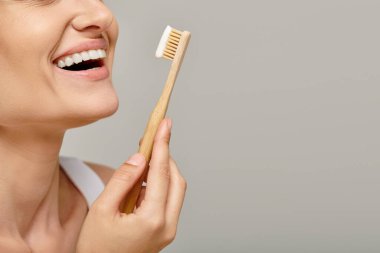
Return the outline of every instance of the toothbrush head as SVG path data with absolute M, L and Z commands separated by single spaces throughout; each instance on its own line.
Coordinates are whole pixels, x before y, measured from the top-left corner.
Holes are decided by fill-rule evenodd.
M 170 26 L 167 26 L 161 38 L 160 42 L 156 51 L 156 57 L 159 58 L 163 57 L 164 58 L 170 60 L 174 60 L 183 32 L 180 31 L 175 29 Z

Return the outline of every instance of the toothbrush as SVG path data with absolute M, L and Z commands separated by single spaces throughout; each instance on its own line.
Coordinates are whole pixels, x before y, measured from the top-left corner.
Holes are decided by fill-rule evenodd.
M 144 155 L 148 167 L 153 148 L 154 138 L 158 129 L 159 125 L 166 115 L 172 91 L 179 72 L 191 37 L 191 33 L 187 31 L 180 31 L 168 26 L 167 26 L 163 34 L 157 49 L 156 54 L 156 58 L 164 58 L 172 62 L 166 83 L 160 98 L 152 112 L 144 133 L 138 152 Z M 128 214 L 134 211 L 138 197 L 141 191 L 142 184 L 148 173 L 148 169 L 146 167 L 144 173 L 128 195 L 125 202 L 122 206 L 123 211 Z

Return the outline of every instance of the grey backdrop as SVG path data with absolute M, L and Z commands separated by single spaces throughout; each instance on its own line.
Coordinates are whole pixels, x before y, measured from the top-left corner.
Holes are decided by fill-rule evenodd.
M 168 62 L 154 58 L 154 53 L 164 28 L 168 24 L 191 31 L 193 35 L 190 47 L 174 91 L 168 115 L 174 120 L 171 150 L 189 184 L 176 242 L 163 251 L 187 253 L 257 252 L 261 253 L 288 252 L 295 253 L 380 252 L 380 172 L 379 168 L 380 140 L 380 83 L 380 2 L 367 0 L 286 0 L 239 0 L 231 1 L 209 0 L 179 0 L 137 1 L 106 1 L 119 20 L 120 32 L 114 74 L 114 83 L 120 99 L 120 110 L 111 117 L 88 126 L 68 131 L 61 153 L 117 167 L 131 154 L 135 152 L 149 115 L 163 87 L 169 67 Z

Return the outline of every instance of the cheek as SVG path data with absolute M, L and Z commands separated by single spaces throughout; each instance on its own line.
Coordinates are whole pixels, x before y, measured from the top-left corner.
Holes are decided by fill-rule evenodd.
M 110 45 L 111 50 L 109 55 L 112 60 L 111 62 L 110 60 L 111 68 L 111 74 L 113 69 L 113 67 L 112 69 L 115 50 L 116 44 L 118 39 L 119 31 L 119 26 L 115 18 L 114 21 L 107 32 L 108 38 Z
M 113 22 L 110 28 L 110 32 L 111 36 L 110 36 L 116 45 L 117 38 L 118 40 L 119 30 L 119 26 L 118 22 L 115 17 Z
M 50 80 L 49 71 L 50 66 L 49 57 L 59 37 L 58 29 L 53 29 L 53 24 L 48 24 L 37 18 L 26 15 L 24 20 L 14 19 L 0 20 L 0 116 L 0 124 L 32 119 L 41 116 L 35 115 L 48 108 L 54 109 L 54 103 L 50 101 L 53 96 L 49 81 Z
M 0 28 L 7 27 L 7 29 L 1 29 L 0 34 L 0 63 L 1 69 L 7 71 L 1 71 L 2 82 L 4 80 L 4 76 L 17 77 L 17 81 L 25 80 L 25 82 L 34 83 L 35 80 L 41 78 L 41 72 L 46 71 L 46 64 L 49 58 L 49 54 L 54 46 L 54 41 L 60 36 L 56 29 L 54 29 L 52 22 L 46 22 L 46 19 L 39 18 L 38 13 L 35 15 L 25 15 L 23 19 L 16 18 L 11 21 L 2 23 Z M 28 87 L 32 86 L 30 83 Z

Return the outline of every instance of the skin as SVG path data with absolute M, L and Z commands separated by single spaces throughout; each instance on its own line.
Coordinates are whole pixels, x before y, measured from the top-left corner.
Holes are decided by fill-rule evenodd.
M 66 130 L 89 124 L 113 114 L 118 110 L 118 99 L 113 86 L 111 77 L 97 81 L 65 76 L 57 72 L 53 60 L 69 48 L 85 41 L 102 38 L 109 43 L 105 63 L 112 76 L 112 66 L 118 33 L 118 26 L 112 14 L 102 1 L 90 0 L 65 0 L 49 1 L 27 0 L 0 0 L 0 178 L 0 252 L 75 252 L 79 253 L 98 252 L 129 252 L 133 253 L 158 252 L 174 239 L 186 188 L 186 184 L 170 154 L 169 148 L 171 120 L 167 119 L 162 122 L 156 136 L 146 189 L 141 194 L 138 207 L 133 214 L 127 215 L 120 212 L 118 208 L 121 202 L 141 174 L 145 161 L 140 156 L 141 163 L 125 162 L 115 171 L 106 166 L 87 162 L 107 184 L 105 190 L 91 208 L 87 208 L 84 198 L 60 169 L 58 161 L 60 150 Z

